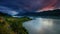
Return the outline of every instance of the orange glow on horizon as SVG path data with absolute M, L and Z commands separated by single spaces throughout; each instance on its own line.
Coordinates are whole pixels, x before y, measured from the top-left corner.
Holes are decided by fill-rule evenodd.
M 54 9 L 56 4 L 57 0 L 52 0 L 48 3 L 49 4 L 41 9 L 41 10 L 45 10 L 45 11 L 49 10 Z

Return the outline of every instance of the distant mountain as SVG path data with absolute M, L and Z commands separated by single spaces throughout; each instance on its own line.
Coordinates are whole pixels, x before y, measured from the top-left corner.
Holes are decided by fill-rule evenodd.
M 12 16 L 10 15 L 9 14 L 0 12 L 0 16 Z
M 60 9 L 55 9 L 57 10 L 52 10 L 40 12 L 27 12 L 21 15 L 19 14 L 16 15 L 19 16 L 60 16 Z

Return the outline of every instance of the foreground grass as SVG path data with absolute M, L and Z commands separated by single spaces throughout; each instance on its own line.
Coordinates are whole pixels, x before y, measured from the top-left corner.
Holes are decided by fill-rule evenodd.
M 31 20 L 30 18 L 26 17 L 19 18 L 9 17 L 1 17 L 0 15 L 0 34 L 28 34 L 27 30 L 22 26 L 22 24 L 23 22 Z

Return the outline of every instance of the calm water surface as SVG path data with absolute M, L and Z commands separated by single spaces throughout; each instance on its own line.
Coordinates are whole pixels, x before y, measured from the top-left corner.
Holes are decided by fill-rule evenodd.
M 23 27 L 25 27 L 29 34 L 60 34 L 60 18 L 59 20 L 57 16 L 56 20 L 54 17 L 54 19 L 52 18 L 46 18 L 38 17 L 34 17 L 36 18 L 32 20 L 27 22 L 23 23 Z

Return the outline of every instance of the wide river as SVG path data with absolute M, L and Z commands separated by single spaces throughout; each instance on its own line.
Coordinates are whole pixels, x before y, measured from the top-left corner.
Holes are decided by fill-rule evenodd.
M 34 17 L 36 18 L 30 21 L 26 22 L 23 23 L 23 27 L 25 27 L 29 34 L 60 34 L 60 18 L 56 17 L 58 18 L 53 18 L 55 17 L 51 18 L 50 17 L 48 18 L 44 17 L 46 18 L 38 17 Z

